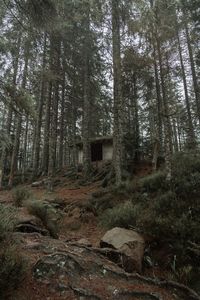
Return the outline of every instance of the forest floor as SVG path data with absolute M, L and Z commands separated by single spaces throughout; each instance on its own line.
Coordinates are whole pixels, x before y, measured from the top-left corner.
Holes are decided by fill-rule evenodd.
M 64 216 L 58 240 L 35 233 L 16 233 L 16 236 L 19 241 L 20 250 L 29 261 L 29 269 L 26 277 L 18 288 L 6 296 L 5 300 L 30 300 L 85 299 L 142 299 L 146 300 L 153 299 L 161 300 L 176 299 L 200 299 L 196 296 L 191 295 L 190 292 L 181 287 L 165 284 L 165 281 L 159 283 L 151 281 L 157 277 L 164 278 L 166 271 L 159 268 L 148 269 L 144 271 L 143 277 L 139 275 L 127 275 L 124 271 L 114 264 L 110 262 L 104 257 L 86 247 L 81 247 L 76 243 L 81 239 L 87 239 L 91 244 L 93 249 L 97 249 L 102 238 L 106 230 L 98 225 L 98 218 L 90 212 L 82 213 L 82 208 L 91 196 L 100 189 L 100 182 L 90 184 L 86 186 L 79 186 L 76 181 L 71 180 L 64 177 L 58 177 L 58 185 L 54 188 L 53 192 L 49 192 L 43 187 L 32 188 L 30 184 L 24 186 L 30 190 L 34 199 L 42 200 L 62 199 L 69 211 Z M 76 258 L 68 268 L 72 268 L 68 278 L 63 279 L 63 269 L 59 278 L 62 284 L 58 283 L 58 278 L 52 277 L 47 277 L 37 280 L 33 274 L 34 266 L 45 257 L 49 255 L 59 254 L 68 254 L 68 260 Z M 12 191 L 1 191 L 0 196 L 0 203 L 5 203 L 13 205 Z M 26 208 L 19 208 L 19 219 L 28 219 L 30 216 Z M 166 257 L 167 253 L 161 249 L 159 254 L 166 262 Z M 78 273 L 71 265 L 79 264 L 80 269 Z M 106 270 L 104 275 L 102 275 L 102 266 L 106 266 Z

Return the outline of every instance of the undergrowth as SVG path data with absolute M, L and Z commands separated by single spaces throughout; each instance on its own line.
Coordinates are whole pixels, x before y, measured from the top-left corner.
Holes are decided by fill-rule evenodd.
M 124 184 L 121 188 L 120 194 L 124 194 L 124 200 L 120 203 L 102 213 L 99 218 L 100 224 L 108 229 L 115 227 L 134 228 L 139 231 L 152 238 L 157 242 L 169 245 L 172 252 L 176 260 L 172 261 L 168 266 L 172 275 L 172 279 L 187 284 L 196 289 L 199 282 L 198 280 L 200 267 L 199 256 L 195 256 L 193 252 L 188 252 L 188 245 L 192 242 L 199 246 L 200 242 L 200 224 L 199 220 L 200 212 L 200 155 L 196 152 L 185 152 L 174 155 L 172 162 L 172 178 L 170 182 L 166 181 L 165 174 L 162 170 L 137 180 L 137 183 L 134 181 Z M 115 194 L 118 194 L 116 189 Z
M 14 241 L 11 244 L 12 237 L 11 235 L 13 231 L 16 224 L 16 209 L 6 205 L 0 204 L 0 296 L 3 300 L 8 290 L 12 289 L 17 287 L 19 283 L 23 280 L 26 272 L 26 264 L 24 259 L 21 255 Z
M 18 207 L 22 207 L 24 202 L 24 201 L 29 199 L 31 195 L 30 191 L 29 191 L 26 186 L 26 188 L 24 187 L 18 187 L 14 189 L 12 194 L 15 206 Z
M 0 272 L 0 296 L 3 297 L 6 292 L 11 289 L 15 289 L 21 282 L 24 278 L 26 273 L 27 265 L 26 261 L 24 259 L 21 255 L 18 248 L 15 244 L 9 242 L 9 241 L 5 241 L 7 242 L 1 243 L 0 258 L 0 267 L 1 265 Z
M 129 201 L 121 204 L 105 211 L 100 217 L 100 223 L 107 228 L 111 228 L 116 226 L 127 227 L 133 226 L 160 239 L 166 239 L 177 240 L 182 244 L 189 240 L 199 243 L 200 239 L 199 233 L 200 229 L 199 214 L 200 216 L 200 203 L 199 199 L 200 193 L 200 155 L 195 152 L 190 152 L 186 153 L 179 153 L 174 156 L 172 162 L 172 179 L 170 183 L 166 181 L 166 177 L 164 171 L 159 171 L 140 179 L 135 187 L 135 191 L 129 194 Z
M 16 213 L 17 213 L 16 209 L 10 206 L 5 206 L 7 205 L 0 204 L 0 242 L 7 238 L 8 236 L 13 230 L 16 224 Z

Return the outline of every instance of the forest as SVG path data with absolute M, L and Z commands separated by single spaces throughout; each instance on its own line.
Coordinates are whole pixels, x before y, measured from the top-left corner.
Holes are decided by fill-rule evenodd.
M 200 223 L 199 219 L 200 205 L 200 0 L 1 0 L 0 5 L 0 224 L 0 299 L 10 300 L 71 299 L 158 299 L 200 299 Z

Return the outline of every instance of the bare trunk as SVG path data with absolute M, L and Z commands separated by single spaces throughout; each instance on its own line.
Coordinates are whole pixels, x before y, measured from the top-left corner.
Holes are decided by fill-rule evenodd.
M 26 163 L 27 165 L 27 148 L 28 134 L 29 124 L 29 120 L 27 116 L 26 121 L 25 131 L 24 138 L 24 146 L 23 153 L 22 168 L 22 182 L 25 182 L 25 174 L 27 166 Z
M 91 172 L 91 158 L 90 139 L 90 69 L 89 71 L 90 65 L 89 51 L 90 47 L 90 34 L 89 36 L 90 30 L 90 6 L 89 2 L 88 2 L 85 13 L 85 34 L 84 55 L 84 94 L 83 115 L 83 169 L 85 178 L 89 177 Z
M 159 38 L 157 41 L 159 62 L 160 72 L 161 84 L 163 100 L 164 125 L 164 129 L 165 137 L 164 135 L 165 161 L 165 166 L 167 175 L 167 179 L 170 180 L 171 178 L 171 166 L 172 146 L 172 141 L 171 126 L 169 112 L 168 100 L 167 100 L 165 84 L 163 68 L 161 52 Z
M 123 142 L 123 118 L 124 112 L 123 114 L 124 109 L 122 99 L 122 84 L 121 79 L 122 81 L 121 66 L 121 52 L 120 27 L 119 4 L 119 0 L 112 0 L 112 33 L 113 55 L 113 68 L 114 90 L 114 125 L 113 144 L 114 148 L 113 159 L 113 163 L 116 179 L 116 185 L 120 185 L 122 182 L 122 172 L 124 155 Z
M 134 104 L 134 114 L 135 132 L 135 153 L 134 157 L 136 163 L 137 162 L 140 160 L 140 130 L 139 123 L 138 106 L 138 98 L 137 81 L 136 76 L 134 76 L 133 80 L 133 84 L 134 98 L 133 96 Z
M 194 129 L 192 121 L 191 111 L 189 98 L 188 91 L 186 76 L 184 64 L 183 59 L 181 44 L 178 29 L 177 31 L 177 37 L 178 43 L 179 55 L 181 67 L 182 74 L 183 80 L 184 89 L 185 97 L 185 101 L 187 113 L 188 133 L 188 147 L 190 148 L 194 148 L 196 144 Z
M 153 0 L 152 2 L 151 0 L 152 8 L 154 9 L 155 23 L 155 32 L 156 44 L 158 56 L 160 74 L 160 78 L 161 84 L 163 109 L 162 114 L 163 114 L 164 134 L 164 142 L 165 162 L 166 173 L 167 175 L 166 177 L 169 181 L 171 178 L 171 157 L 173 148 L 172 145 L 172 138 L 171 125 L 169 111 L 169 105 L 166 92 L 165 82 L 163 66 L 163 62 L 161 48 L 161 44 L 158 32 L 159 22 L 158 14 L 157 12 L 157 8 L 153 8 Z
M 64 124 L 65 106 L 65 71 L 63 71 L 63 75 L 62 90 L 61 110 L 60 121 L 60 131 L 59 148 L 59 169 L 62 169 L 63 165 L 63 156 L 64 150 L 63 152 L 64 146 Z
M 50 118 L 51 108 L 52 98 L 53 86 L 52 79 L 50 79 L 48 85 L 48 96 L 46 100 L 45 111 L 45 115 L 44 134 L 44 144 L 43 149 L 42 164 L 42 168 L 43 174 L 48 174 L 49 158 L 49 146 L 50 128 Z M 52 50 L 53 52 L 52 43 L 51 41 L 50 47 L 50 51 L 49 66 L 50 70 L 52 70 L 53 59 L 53 55 Z
M 17 75 L 18 71 L 19 57 L 21 42 L 21 33 L 20 31 L 19 36 L 17 42 L 17 53 L 16 57 L 13 57 L 13 62 L 14 60 L 13 67 L 14 67 L 13 80 L 12 82 L 14 87 L 16 86 Z M 1 166 L 0 185 L 0 190 L 3 186 L 3 182 L 5 171 L 5 167 L 7 159 L 7 150 L 5 147 L 2 149 L 1 160 Z M 12 107 L 12 103 L 10 103 L 8 109 L 8 113 L 6 123 L 6 134 L 9 135 L 11 130 L 12 118 L 13 112 Z
M 185 28 L 187 43 L 189 55 L 191 68 L 192 73 L 193 85 L 195 96 L 196 106 L 197 110 L 197 114 L 199 122 L 200 124 L 200 89 L 199 87 L 197 78 L 195 65 L 193 51 L 191 43 L 191 41 L 188 26 L 186 21 L 183 23 L 185 24 Z M 186 18 L 186 15 L 183 17 Z
M 10 171 L 8 187 L 12 188 L 13 184 L 14 175 L 17 167 L 19 150 L 20 143 L 20 139 L 22 123 L 22 116 L 20 113 L 19 116 L 17 118 L 17 124 L 16 128 L 15 137 L 12 155 L 11 163 L 11 167 Z M 24 67 L 22 83 L 22 89 L 25 89 L 26 87 L 26 86 L 28 71 L 29 54 L 30 48 L 30 43 L 29 36 L 25 44 L 24 59 Z
M 33 175 L 34 177 L 38 175 L 39 168 L 40 162 L 40 152 L 41 132 L 42 120 L 44 101 L 46 89 L 46 84 L 44 76 L 44 73 L 46 65 L 46 61 L 47 41 L 47 35 L 45 32 L 44 38 L 43 55 L 42 74 L 41 92 L 38 105 L 38 109 L 37 111 L 38 113 L 36 127 L 35 136 L 34 155 Z
M 52 101 L 52 118 L 49 145 L 49 166 L 48 173 L 51 177 L 55 173 L 57 165 L 57 141 L 58 113 L 59 94 L 60 82 L 60 78 L 55 79 L 54 88 L 54 93 Z M 60 37 L 55 34 L 54 34 L 52 39 L 53 45 L 53 74 L 59 76 L 60 74 L 60 52 L 61 48 L 60 41 Z

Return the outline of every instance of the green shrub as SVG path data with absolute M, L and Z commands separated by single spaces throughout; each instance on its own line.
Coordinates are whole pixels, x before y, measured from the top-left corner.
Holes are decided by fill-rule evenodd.
M 199 218 L 200 204 L 197 204 L 197 200 L 190 204 L 191 200 L 187 201 L 183 199 L 178 197 L 173 191 L 169 191 L 169 192 L 159 195 L 145 203 L 145 202 L 138 204 L 142 213 L 137 215 L 136 222 L 136 226 L 142 229 L 146 233 L 152 234 L 158 238 L 163 239 L 179 240 L 179 242 L 183 243 L 187 240 L 200 241 L 199 234 L 200 227 Z
M 155 192 L 159 190 L 164 190 L 168 189 L 168 186 L 166 180 L 166 175 L 164 172 L 158 171 L 159 172 L 151 173 L 153 174 L 147 176 L 143 178 L 139 181 L 139 185 L 141 188 L 143 190 L 147 192 Z
M 15 289 L 23 279 L 25 275 L 26 271 L 26 263 L 22 256 L 18 253 L 20 253 L 16 247 L 17 246 L 6 243 L 5 244 L 1 243 L 0 258 L 0 296 L 3 297 L 7 291 L 11 289 Z
M 162 240 L 168 239 L 184 248 L 185 243 L 189 240 L 200 244 L 200 224 L 199 220 L 200 210 L 200 155 L 196 152 L 187 152 L 185 153 L 179 153 L 174 156 L 172 160 L 172 179 L 169 185 L 166 181 L 164 172 L 159 171 L 143 178 L 139 180 L 138 185 L 139 189 L 135 184 L 137 192 L 132 193 L 130 188 L 130 194 L 131 202 L 127 202 L 123 204 L 117 205 L 101 214 L 100 219 L 101 224 L 109 228 L 116 226 L 124 227 L 133 226 L 140 229 L 144 232 L 152 235 Z
M 107 194 L 103 196 L 98 198 L 91 198 L 88 200 L 87 207 L 86 207 L 89 211 L 93 211 L 94 212 L 98 215 L 105 211 L 105 210 L 109 208 L 113 208 L 115 205 L 114 199 L 113 198 L 111 194 Z
M 61 220 L 61 216 L 54 207 L 47 202 L 43 201 L 32 200 L 27 202 L 27 206 L 29 213 L 37 217 L 42 221 L 44 225 L 49 231 L 52 237 L 57 238 L 58 238 L 59 226 Z
M 157 214 L 164 215 L 168 214 L 168 212 L 176 210 L 174 211 L 176 211 L 178 207 L 177 208 L 177 204 L 179 204 L 176 198 L 176 194 L 172 191 L 169 191 L 163 194 L 158 195 L 153 201 L 153 208 Z
M 178 195 L 184 198 L 198 196 L 200 192 L 200 173 L 196 172 L 197 173 L 191 173 L 190 176 L 183 175 L 179 177 L 173 177 L 173 188 Z
M 190 176 L 191 172 L 192 173 L 200 172 L 200 154 L 197 152 L 193 151 L 190 151 L 186 152 L 180 152 L 173 155 L 172 160 L 172 175 L 174 178 L 184 176 Z
M 187 152 L 181 152 L 173 156 L 172 163 L 172 186 L 175 192 L 180 196 L 184 198 L 197 196 L 200 194 L 200 156 L 197 152 L 191 151 Z
M 23 205 L 23 201 L 27 200 L 29 199 L 31 194 L 29 190 L 27 188 L 23 187 L 19 187 L 14 189 L 12 194 L 15 206 L 20 207 L 24 206 Z
M 20 253 L 14 244 L 11 244 L 10 241 L 11 237 L 10 234 L 13 230 L 17 220 L 16 215 L 17 209 L 12 207 L 0 204 L 0 298 L 3 299 L 4 295 L 8 289 L 16 287 L 23 278 L 25 270 L 25 264 L 23 258 L 18 254 Z
M 4 240 L 8 235 L 8 233 L 12 232 L 16 223 L 16 209 L 10 206 L 5 206 L 7 205 L 0 204 L 0 241 Z
M 130 226 L 135 226 L 136 224 L 136 220 L 137 216 L 140 212 L 140 207 L 136 205 L 135 207 L 130 201 L 128 201 L 115 207 L 111 209 L 106 210 L 100 217 L 100 224 L 105 227 L 109 229 L 115 227 L 123 227 L 127 228 Z
M 175 270 L 172 271 L 174 272 L 169 273 L 168 278 L 168 280 L 177 281 L 183 284 L 187 285 L 191 285 L 195 279 L 195 275 L 196 271 L 194 267 L 191 265 L 185 265 L 182 267 L 180 267 Z
M 137 181 L 135 180 L 129 181 L 131 180 L 127 181 L 126 180 L 125 188 L 126 192 L 130 194 L 131 193 L 135 193 L 135 192 L 137 189 Z

